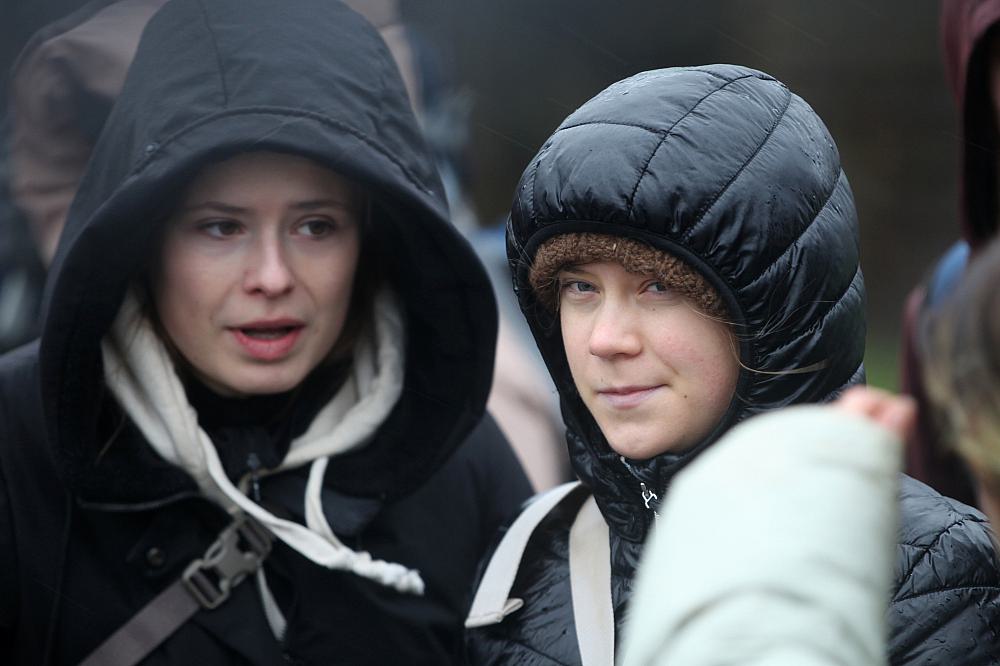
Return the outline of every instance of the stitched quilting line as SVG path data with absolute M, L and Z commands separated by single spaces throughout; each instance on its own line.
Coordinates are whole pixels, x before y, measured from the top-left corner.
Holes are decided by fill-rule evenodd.
M 646 126 L 635 123 L 624 122 L 608 120 L 592 120 L 559 127 L 556 131 L 557 133 L 572 129 L 590 126 L 599 125 L 629 127 L 644 130 L 659 136 L 664 137 L 669 133 L 670 129 L 656 128 Z
M 909 580 L 918 566 L 928 557 L 930 552 L 946 534 L 954 528 L 964 524 L 965 518 L 956 521 L 950 524 L 937 535 L 931 543 L 926 546 L 921 554 L 911 566 L 906 573 L 900 582 L 901 584 Z
M 649 167 L 656 154 L 670 136 L 675 127 L 689 116 L 704 102 L 713 95 L 740 81 L 751 78 L 758 78 L 753 75 L 747 74 L 731 80 L 707 93 L 671 125 L 662 135 L 660 140 L 644 163 L 637 180 L 630 194 L 626 211 L 626 219 L 632 219 L 633 215 L 635 195 L 643 179 L 648 172 Z
M 530 190 L 529 194 L 530 210 L 530 218 L 534 221 L 537 217 L 535 202 L 535 193 L 537 173 L 543 155 L 541 153 L 533 165 L 530 180 Z M 543 147 L 543 153 L 546 151 Z
M 977 591 L 985 593 L 993 592 L 995 596 L 1000 589 L 997 585 L 962 585 L 947 588 L 932 590 L 907 597 L 891 600 L 891 608 L 897 604 L 906 603 L 929 596 L 944 594 L 960 594 L 962 602 L 966 601 L 964 592 L 973 592 Z M 974 609 L 979 621 L 996 635 L 996 630 L 992 627 L 983 613 L 982 604 L 975 604 Z M 906 646 L 907 651 L 912 650 L 915 645 L 921 644 L 926 640 L 922 635 L 911 640 Z M 984 644 L 987 652 L 992 661 L 989 663 L 996 663 L 996 654 L 988 642 Z
M 845 174 L 842 168 L 838 177 L 834 182 L 834 185 L 824 200 L 823 204 L 816 212 L 809 224 L 803 227 L 799 234 L 795 237 L 775 259 L 768 264 L 756 275 L 746 283 L 743 289 L 752 289 L 759 280 L 780 261 L 785 258 L 796 245 L 801 242 L 811 230 L 816 227 L 820 217 L 827 208 L 838 190 L 841 181 L 845 179 Z
M 772 137 L 784 118 L 790 106 L 793 96 L 787 88 L 783 88 L 786 96 L 784 105 L 763 139 L 754 151 L 729 180 L 705 205 L 701 212 L 697 215 L 693 224 L 683 236 L 683 241 L 687 243 L 705 220 L 708 214 L 719 200 L 757 157 Z
M 892 600 L 893 604 L 897 603 L 908 602 L 927 596 L 946 593 L 951 593 L 969 590 L 980 590 L 986 592 L 992 591 L 995 592 L 1000 592 L 1000 586 L 996 585 L 961 585 L 957 586 L 936 589 L 923 592 L 914 595 L 897 598 Z
M 636 123 L 632 123 L 610 120 L 593 120 L 562 126 L 556 129 L 556 133 L 564 130 L 591 125 L 612 125 L 632 127 L 645 130 L 658 135 L 664 135 L 669 133 L 670 129 L 654 128 Z M 724 86 L 735 81 L 750 78 L 756 78 L 763 81 L 779 83 L 776 79 L 758 72 L 758 73 L 742 75 L 735 79 L 730 79 L 708 68 L 696 67 L 691 68 L 684 68 L 680 71 L 691 72 L 697 72 L 725 82 Z
M 837 307 L 841 305 L 852 289 L 860 280 L 861 276 L 861 269 L 859 265 L 852 278 L 840 296 L 829 301 L 830 305 L 828 309 L 805 331 L 800 335 L 786 341 L 771 351 L 771 355 L 779 354 L 788 347 L 806 337 L 811 337 L 814 332 L 825 323 L 826 319 L 830 316 Z

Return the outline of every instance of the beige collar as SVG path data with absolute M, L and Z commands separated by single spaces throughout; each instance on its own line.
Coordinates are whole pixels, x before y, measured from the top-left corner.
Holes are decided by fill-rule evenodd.
M 363 446 L 390 412 L 401 394 L 404 368 L 403 350 L 405 333 L 398 305 L 387 291 L 377 296 L 374 310 L 375 334 L 359 341 L 348 380 L 328 404 L 320 410 L 305 433 L 294 440 L 277 471 L 311 464 L 305 497 L 306 526 L 277 517 L 254 502 L 229 481 L 214 446 L 207 434 L 198 426 L 197 415 L 189 403 L 166 348 L 143 313 L 136 297 L 128 294 L 113 325 L 102 343 L 106 384 L 159 456 L 189 473 L 205 495 L 232 513 L 242 511 L 252 516 L 282 541 L 320 566 L 349 571 L 405 592 L 422 594 L 424 586 L 418 572 L 397 564 L 372 559 L 369 553 L 353 551 L 336 538 L 323 512 L 320 494 L 329 457 Z

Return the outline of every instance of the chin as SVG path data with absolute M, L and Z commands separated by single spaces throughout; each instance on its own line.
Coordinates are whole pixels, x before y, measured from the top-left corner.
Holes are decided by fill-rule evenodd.
M 243 374 L 224 383 L 224 387 L 234 395 L 246 396 L 265 395 L 282 393 L 292 390 L 304 380 L 306 374 L 298 373 L 285 373 L 261 367 L 254 372 Z
M 647 460 L 663 453 L 674 450 L 679 446 L 676 442 L 659 440 L 626 435 L 620 435 L 616 437 L 607 437 L 610 447 L 617 453 L 631 460 L 638 461 Z

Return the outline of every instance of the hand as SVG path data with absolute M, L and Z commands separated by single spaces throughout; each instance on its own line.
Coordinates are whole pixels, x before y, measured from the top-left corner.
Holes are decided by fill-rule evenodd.
M 833 407 L 866 417 L 878 424 L 892 431 L 905 441 L 915 427 L 916 417 L 916 404 L 912 397 L 901 395 L 896 395 L 886 391 L 866 386 L 855 386 L 844 392 L 837 400 L 832 403 Z

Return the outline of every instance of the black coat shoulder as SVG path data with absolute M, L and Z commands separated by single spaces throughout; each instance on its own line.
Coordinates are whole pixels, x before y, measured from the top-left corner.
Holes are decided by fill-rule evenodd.
M 941 495 L 921 482 L 904 475 L 901 480 L 899 541 L 897 546 L 896 587 L 888 612 L 890 632 L 889 652 L 892 666 L 916 664 L 945 664 L 961 666 L 983 666 L 1000 663 L 1000 642 L 995 629 L 1000 626 L 1000 563 L 986 517 L 976 509 Z
M 43 424 L 41 412 L 39 385 L 39 340 L 27 344 L 12 350 L 0 356 L 0 395 L 2 399 L 0 405 L 4 410 L 4 420 L 0 425 L 5 432 L 12 424 L 10 419 L 14 414 L 23 420 L 30 418 L 29 427 L 41 429 Z
M 37 366 L 37 341 L 16 349 L 0 357 L 0 661 L 7 664 L 10 655 L 6 652 L 16 630 L 18 595 L 18 560 L 16 552 L 15 527 L 11 504 L 9 478 L 16 474 L 23 475 L 13 457 L 37 454 L 44 433 L 38 401 Z
M 5 474 L 1 463 L 0 466 L 0 655 L 5 663 L 9 663 L 5 651 L 11 640 L 16 619 L 17 581 L 17 562 L 13 532 L 13 524 Z

